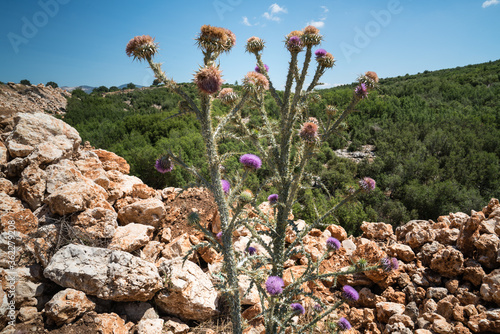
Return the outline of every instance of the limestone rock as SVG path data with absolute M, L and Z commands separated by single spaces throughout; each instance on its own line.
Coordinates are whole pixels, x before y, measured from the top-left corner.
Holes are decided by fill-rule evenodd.
M 38 219 L 34 215 L 30 209 L 26 209 L 15 212 L 8 213 L 0 217 L 0 232 L 7 232 L 12 229 L 12 225 L 14 228 L 14 230 L 23 234 L 28 234 L 36 232 L 38 225 Z
M 344 228 L 341 226 L 334 224 L 329 226 L 328 225 L 327 230 L 330 232 L 331 236 L 337 239 L 341 242 L 342 242 L 348 238 L 347 234 Z
M 72 226 L 76 229 L 92 238 L 112 238 L 115 234 L 116 229 L 118 228 L 117 215 L 115 211 L 99 207 L 91 209 L 87 209 L 77 215 L 72 217 Z
M 151 239 L 153 235 L 154 231 L 154 227 L 140 224 L 131 223 L 125 226 L 121 226 L 117 228 L 115 233 L 108 248 L 114 250 L 119 250 L 127 252 L 132 252 L 146 245 Z
M 60 187 L 53 193 L 46 198 L 45 201 L 49 206 L 51 211 L 57 214 L 64 215 L 86 210 L 90 208 L 101 207 L 107 209 L 112 210 L 111 205 L 106 201 L 107 193 L 103 188 L 89 181 L 87 182 L 74 182 L 68 183 Z
M 137 325 L 137 334 L 162 334 L 163 332 L 164 324 L 164 320 L 162 319 L 142 319 Z M 187 333 L 187 331 L 183 331 L 185 332 L 178 332 L 180 333 Z M 189 331 L 189 326 L 185 325 L 187 328 Z
M 79 316 L 89 311 L 94 310 L 95 304 L 87 298 L 84 292 L 69 288 L 59 292 L 55 295 L 52 298 L 49 302 L 45 304 L 45 314 L 50 319 L 58 326 L 66 323 L 70 323 Z
M 140 200 L 122 208 L 118 212 L 118 219 L 122 225 L 126 225 L 130 223 L 135 223 L 154 226 L 152 227 L 159 228 L 161 220 L 165 217 L 166 213 L 164 204 L 161 200 L 153 198 L 149 198 L 151 199 Z
M 400 304 L 389 302 L 381 302 L 376 304 L 377 320 L 384 323 L 388 323 L 390 317 L 391 317 L 396 314 L 401 315 L 403 314 L 405 310 L 405 306 Z
M 432 230 L 430 221 L 418 220 L 412 220 L 404 225 L 397 228 L 396 231 L 397 240 L 405 242 L 408 245 L 413 249 L 418 248 L 424 244 L 433 241 L 435 238 L 435 232 Z
M 71 244 L 60 249 L 52 258 L 49 264 L 44 271 L 44 276 L 64 287 L 78 289 L 89 295 L 93 295 L 106 300 L 123 301 L 146 301 L 152 298 L 157 291 L 163 286 L 156 267 L 152 264 L 126 252 Z
M 414 260 L 415 258 L 415 254 L 412 249 L 412 248 L 407 245 L 396 243 L 395 243 L 388 247 L 387 252 L 389 256 L 395 257 L 405 262 L 410 262 Z
M 64 159 L 55 164 L 48 166 L 45 170 L 47 183 L 46 190 L 48 194 L 52 194 L 60 187 L 72 182 L 79 182 L 84 181 L 84 177 L 80 171 L 76 167 L 75 163 L 67 159 Z
M 133 325 L 133 323 L 126 324 L 124 320 L 114 313 L 100 313 L 96 314 L 94 319 L 95 323 L 102 333 L 103 334 L 128 334 L 130 329 Z
M 213 286 L 209 277 L 194 263 L 190 261 L 185 261 L 184 264 L 182 259 L 174 259 L 172 260 L 164 260 L 160 265 L 159 270 L 162 276 L 166 275 L 167 279 L 166 289 L 161 291 L 156 295 L 155 300 L 156 305 L 164 312 L 168 313 L 185 320 L 206 321 L 217 314 L 217 293 Z
M 184 233 L 176 238 L 166 245 L 162 251 L 162 257 L 166 259 L 172 259 L 180 257 L 184 257 L 191 249 L 193 245 L 189 237 L 189 233 Z M 189 257 L 194 260 L 194 254 Z
M 23 170 L 19 183 L 18 188 L 18 192 L 22 200 L 26 202 L 32 210 L 36 210 L 43 202 L 46 188 L 46 172 L 38 167 L 37 165 L 30 165 Z
M 144 184 L 138 177 L 127 175 L 125 175 L 120 172 L 116 170 L 110 170 L 106 171 L 105 175 L 109 181 L 107 190 L 109 195 L 109 201 L 112 202 L 127 195 L 132 192 L 134 184 Z
M 363 237 L 370 239 L 385 240 L 394 236 L 392 225 L 383 223 L 375 223 L 363 222 L 361 226 L 361 230 L 363 231 Z
M 106 151 L 101 149 L 97 149 L 92 151 L 97 155 L 99 159 L 102 163 L 103 168 L 107 171 L 111 170 L 115 170 L 127 175 L 130 171 L 130 167 L 126 160 L 112 152 Z
M 464 260 L 463 256 L 461 252 L 455 249 L 448 245 L 447 247 L 440 250 L 435 254 L 431 261 L 430 268 L 436 271 L 443 276 L 451 278 L 461 274 L 463 271 L 463 266 Z
M 500 305 L 500 269 L 496 269 L 488 275 L 483 278 L 483 284 L 481 285 L 480 292 L 481 296 L 484 300 L 494 302 L 498 305 Z
M 478 333 L 500 333 L 500 309 L 493 309 L 470 317 L 468 322 L 468 326 L 473 332 Z
M 494 269 L 499 267 L 498 263 L 498 259 L 500 247 L 500 238 L 495 234 L 484 234 L 478 237 L 474 243 L 476 250 L 476 255 L 477 261 L 485 267 L 490 269 Z

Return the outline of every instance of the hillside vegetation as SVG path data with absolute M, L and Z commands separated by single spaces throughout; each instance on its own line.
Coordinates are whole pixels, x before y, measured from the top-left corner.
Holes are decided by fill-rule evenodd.
M 308 172 L 319 177 L 309 187 L 302 190 L 294 210 L 296 217 L 308 220 L 340 200 L 361 177 L 368 176 L 378 181 L 376 191 L 341 208 L 335 219 L 350 233 L 357 234 L 362 220 L 387 222 L 396 226 L 411 219 L 435 219 L 450 212 L 465 211 L 484 206 L 491 197 L 500 195 L 500 61 L 380 80 L 380 89 L 359 105 L 359 110 L 348 118 L 345 132 L 326 143 L 322 143 L 316 159 L 309 167 Z M 94 146 L 112 151 L 125 158 L 131 164 L 131 172 L 152 187 L 161 188 L 167 186 L 183 187 L 195 182 L 182 168 L 175 168 L 172 173 L 160 174 L 154 169 L 154 161 L 169 148 L 176 153 L 180 153 L 186 163 L 199 167 L 205 173 L 204 144 L 199 133 L 199 124 L 193 114 L 171 118 L 178 110 L 178 97 L 161 88 L 103 95 L 96 93 L 88 95 L 77 90 L 69 100 L 64 120 L 78 130 L 83 140 L 88 141 Z M 323 97 L 308 113 L 321 121 L 326 119 L 325 105 L 337 105 L 340 110 L 350 102 L 354 84 L 317 91 Z M 350 150 L 356 150 L 365 144 L 375 145 L 377 158 L 372 162 L 365 161 L 359 164 L 335 155 L 334 150 L 348 146 Z M 237 141 L 229 137 L 222 146 L 222 150 L 246 153 L 257 153 Z M 242 115 L 257 131 L 260 124 L 259 117 L 250 108 L 242 111 Z M 249 180 L 249 188 L 257 188 L 258 178 L 265 178 L 267 171 L 263 168 Z M 237 157 L 233 157 L 226 165 L 226 169 L 238 168 Z M 193 98 L 195 87 L 191 84 L 183 84 Z M 225 114 L 226 107 L 219 105 L 215 113 Z M 267 98 L 268 110 L 273 110 L 274 100 Z

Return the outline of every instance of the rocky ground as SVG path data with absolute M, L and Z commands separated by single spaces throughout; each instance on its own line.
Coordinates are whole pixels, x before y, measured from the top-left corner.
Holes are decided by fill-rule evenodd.
M 52 114 L 64 114 L 67 103 L 67 99 L 71 94 L 59 88 L 55 88 L 41 84 L 35 85 L 24 85 L 10 82 L 6 84 L 0 84 L 0 113 L 13 112 L 26 112 L 30 113 L 35 112 L 44 112 Z
M 221 268 L 221 256 L 211 249 L 201 248 L 183 265 L 180 259 L 195 245 L 203 241 L 205 236 L 187 226 L 186 215 L 194 209 L 200 213 L 202 223 L 216 234 L 221 228 L 212 196 L 204 189 L 194 188 L 184 191 L 172 188 L 152 189 L 136 177 L 129 175 L 129 166 L 125 160 L 113 153 L 83 145 L 76 130 L 49 115 L 41 113 L 16 113 L 0 109 L 0 283 L 0 333 L 224 333 L 229 331 L 215 329 L 213 319 L 224 319 L 224 305 L 213 282 Z M 424 220 L 411 221 L 393 231 L 392 226 L 382 223 L 364 223 L 362 237 L 348 236 L 342 227 L 331 225 L 325 231 L 313 230 L 304 238 L 305 250 L 315 260 L 324 252 L 326 239 L 332 235 L 342 242 L 343 247 L 326 259 L 321 268 L 325 272 L 342 269 L 361 257 L 374 264 L 387 255 L 399 259 L 399 270 L 389 273 L 380 271 L 339 277 L 338 286 L 327 280 L 304 286 L 328 303 L 336 302 L 340 287 L 348 283 L 359 291 L 360 301 L 342 307 L 337 315 L 347 317 L 353 326 L 352 333 L 500 333 L 500 274 L 499 263 L 500 203 L 493 198 L 482 210 L 468 214 L 459 212 L 439 217 L 436 222 Z M 287 285 L 302 272 L 308 258 L 298 255 L 288 261 L 284 279 Z M 258 294 L 253 291 L 242 299 L 245 319 L 251 320 L 260 310 Z M 234 236 L 235 248 L 243 253 L 249 237 L 248 232 L 241 228 Z M 261 322 L 254 319 L 244 333 L 263 333 Z M 294 241 L 295 233 L 289 229 L 286 242 Z M 259 208 L 270 213 L 268 202 L 263 202 Z M 323 323 L 318 325 L 317 333 L 327 332 Z M 312 311 L 308 300 L 304 300 L 308 315 Z M 304 221 L 296 220 L 297 229 L 304 225 Z M 242 278 L 241 291 L 249 284 Z M 8 325 L 13 318 L 16 325 Z

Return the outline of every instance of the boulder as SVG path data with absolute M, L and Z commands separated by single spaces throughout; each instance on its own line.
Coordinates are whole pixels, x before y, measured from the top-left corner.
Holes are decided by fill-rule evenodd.
M 140 224 L 131 223 L 125 226 L 121 226 L 117 228 L 115 233 L 108 248 L 114 250 L 119 250 L 127 252 L 132 252 L 146 245 L 151 239 L 153 235 L 154 231 L 154 227 Z
M 490 302 L 494 302 L 498 305 L 500 305 L 500 269 L 494 270 L 488 275 L 483 278 L 482 283 L 480 290 L 481 297 L 485 300 Z
M 45 304 L 45 315 L 54 322 L 57 326 L 61 326 L 63 324 L 70 323 L 78 317 L 89 311 L 94 310 L 95 304 L 87 298 L 84 292 L 69 288 L 56 293 L 49 302 Z
M 92 238 L 103 238 L 107 239 L 113 237 L 118 227 L 117 218 L 117 214 L 115 211 L 99 207 L 88 209 L 72 217 L 71 223 L 74 228 Z
M 125 206 L 118 211 L 118 219 L 121 225 L 126 225 L 131 223 L 135 223 L 154 226 L 152 227 L 159 228 L 161 220 L 165 217 L 166 213 L 164 204 L 161 200 L 153 198 L 141 200 Z
M 460 251 L 450 246 L 446 246 L 448 247 L 443 248 L 434 254 L 430 264 L 430 268 L 434 270 L 443 276 L 451 278 L 455 277 L 459 275 L 463 272 L 463 266 L 464 260 L 463 255 Z
M 64 287 L 78 289 L 89 295 L 93 295 L 105 300 L 124 301 L 146 301 L 152 298 L 157 291 L 162 287 L 162 282 L 156 267 L 150 263 L 123 251 L 113 250 L 70 244 L 60 249 L 52 258 L 49 264 L 44 271 L 44 276 Z
M 35 210 L 43 203 L 46 187 L 46 172 L 38 167 L 38 165 L 34 164 L 24 169 L 21 175 L 21 178 L 18 185 L 18 191 L 20 198 L 24 201 L 29 205 L 30 209 Z
M 174 315 L 179 318 L 185 320 L 205 321 L 218 314 L 217 307 L 217 293 L 208 275 L 203 272 L 196 264 L 190 261 L 183 262 L 181 258 L 171 260 L 163 260 L 159 267 L 161 275 L 166 277 L 166 281 L 165 288 L 156 295 L 155 299 L 155 303 L 161 311 Z
M 390 238 L 394 236 L 392 225 L 383 223 L 375 223 L 363 222 L 361 226 L 361 230 L 363 231 L 363 237 L 370 239 L 385 240 Z
M 126 160 L 112 152 L 100 149 L 92 150 L 98 157 L 101 162 L 103 167 L 105 171 L 114 170 L 121 172 L 119 173 L 128 174 L 130 171 L 130 167 Z

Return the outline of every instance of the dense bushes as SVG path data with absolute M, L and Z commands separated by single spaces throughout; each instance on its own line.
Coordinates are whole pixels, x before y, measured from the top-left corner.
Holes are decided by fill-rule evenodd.
M 398 225 L 411 219 L 434 219 L 449 212 L 466 211 L 483 206 L 490 198 L 500 194 L 500 77 L 500 61 L 381 80 L 380 89 L 357 107 L 360 111 L 348 117 L 347 131 L 323 144 L 315 162 L 310 164 L 308 173 L 319 175 L 319 179 L 311 180 L 311 187 L 301 190 L 294 211 L 296 217 L 309 220 L 328 207 L 335 204 L 333 198 L 346 194 L 360 177 L 369 176 L 377 181 L 377 190 L 369 196 L 363 196 L 341 209 L 335 219 L 351 233 L 357 233 L 362 220 L 383 221 Z M 196 181 L 181 168 L 166 174 L 159 174 L 154 169 L 154 161 L 169 148 L 176 153 L 180 153 L 186 163 L 201 167 L 201 173 L 205 175 L 204 145 L 199 134 L 199 125 L 194 115 L 188 114 L 174 118 L 168 118 L 177 112 L 179 98 L 160 87 L 155 89 L 137 90 L 129 93 L 107 94 L 103 97 L 98 94 L 73 93 L 69 101 L 65 120 L 79 131 L 82 139 L 90 141 L 93 146 L 110 150 L 124 157 L 130 163 L 132 172 L 152 187 L 183 186 Z M 308 111 L 310 115 L 324 121 L 326 117 L 324 110 L 325 105 L 337 104 L 341 110 L 349 103 L 354 86 L 347 85 L 318 91 L 323 98 Z M 375 144 L 377 158 L 371 163 L 363 162 L 358 165 L 351 161 L 337 157 L 333 150 L 348 146 L 353 151 L 365 144 Z M 226 138 L 221 144 L 222 153 L 230 151 L 248 152 L 251 148 L 232 138 Z M 231 170 L 237 168 L 236 156 L 227 160 L 226 165 Z M 267 110 L 278 110 L 269 96 L 265 101 Z M 216 105 L 214 113 L 222 115 L 227 111 L 224 106 Z M 182 84 L 194 99 L 194 87 L 190 84 Z M 261 120 L 253 115 L 248 121 L 258 126 Z M 263 169 L 253 177 L 265 177 L 267 170 Z M 257 178 L 250 185 L 258 185 Z

